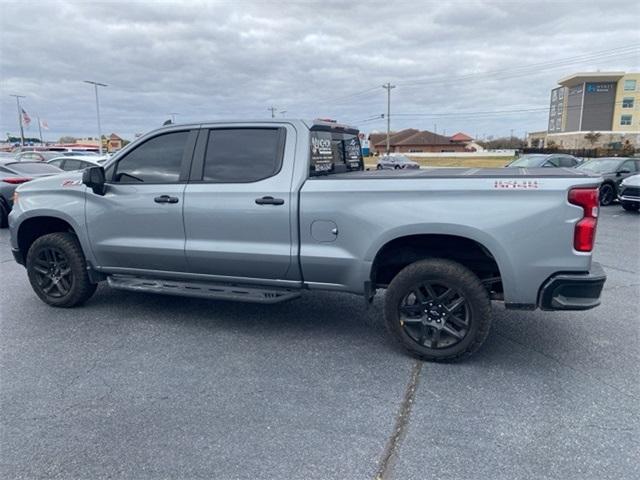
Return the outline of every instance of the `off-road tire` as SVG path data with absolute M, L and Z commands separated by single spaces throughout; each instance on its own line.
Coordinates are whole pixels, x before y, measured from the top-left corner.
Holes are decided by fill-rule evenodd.
M 491 304 L 488 292 L 476 275 L 461 264 L 450 260 L 434 258 L 418 261 L 407 266 L 396 275 L 387 288 L 384 300 L 384 317 L 387 328 L 394 339 L 412 355 L 427 361 L 457 361 L 468 357 L 480 348 L 488 336 L 492 319 Z M 469 327 L 465 336 L 456 344 L 442 348 L 431 348 L 420 344 L 408 334 L 401 322 L 400 307 L 407 296 L 416 286 L 425 283 L 436 283 L 441 282 L 458 291 L 465 301 Z
M 614 185 L 608 182 L 606 182 L 601 185 L 599 193 L 599 202 L 601 206 L 608 206 L 614 203 L 614 201 L 617 195 L 616 189 Z
M 89 280 L 85 258 L 77 238 L 73 233 L 65 232 L 58 232 L 45 235 L 37 239 L 28 250 L 26 264 L 29 280 L 33 289 L 42 301 L 54 307 L 70 308 L 86 302 L 96 291 L 97 285 Z M 36 271 L 36 267 L 42 267 L 38 263 L 39 255 L 46 249 L 53 249 L 59 251 L 66 259 L 66 263 L 70 271 L 70 287 L 67 293 L 59 297 L 55 297 L 45 292 L 40 280 L 42 275 L 40 272 Z

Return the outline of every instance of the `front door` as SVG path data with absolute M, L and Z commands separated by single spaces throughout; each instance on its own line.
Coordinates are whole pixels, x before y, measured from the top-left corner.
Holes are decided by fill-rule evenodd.
M 295 129 L 266 123 L 264 126 L 235 127 L 220 127 L 202 130 L 199 137 L 189 183 L 185 191 L 184 212 L 187 263 L 191 272 L 228 278 L 281 280 L 291 278 L 293 243 L 291 226 L 292 204 L 295 197 L 290 193 L 294 157 Z M 285 153 L 285 138 L 292 137 L 286 141 L 287 149 Z
M 184 194 L 189 168 L 198 131 L 175 130 L 152 137 L 124 155 L 106 169 L 107 186 L 105 196 L 97 195 L 87 189 L 86 213 L 88 232 L 93 252 L 99 267 L 107 271 L 144 270 L 175 272 L 186 272 L 186 260 L 184 250 L 185 237 L 182 211 L 184 200 Z

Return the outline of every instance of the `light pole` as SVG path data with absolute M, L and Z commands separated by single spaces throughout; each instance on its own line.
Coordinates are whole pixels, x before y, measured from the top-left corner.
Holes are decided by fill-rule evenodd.
M 172 124 L 175 124 L 176 119 L 176 115 L 180 115 L 180 113 L 176 112 L 170 112 L 169 115 L 171 116 Z
M 24 132 L 22 118 L 22 113 L 20 103 L 20 98 L 26 98 L 25 96 L 13 94 L 9 96 L 16 97 L 17 107 L 18 119 L 20 131 L 21 141 L 21 146 L 24 147 Z
M 390 152 L 390 109 L 391 89 L 396 87 L 389 82 L 381 87 L 387 90 L 387 124 L 386 147 L 386 154 L 388 155 Z
M 94 86 L 95 94 L 96 108 L 97 116 L 98 132 L 98 136 L 99 154 L 102 156 L 103 151 L 102 146 L 102 142 L 100 112 L 99 106 L 98 91 L 98 86 L 103 87 L 107 87 L 108 85 L 92 81 L 86 80 L 83 82 L 90 84 Z

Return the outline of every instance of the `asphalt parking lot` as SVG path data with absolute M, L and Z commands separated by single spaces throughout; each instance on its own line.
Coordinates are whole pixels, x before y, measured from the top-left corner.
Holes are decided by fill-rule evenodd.
M 48 308 L 32 293 L 24 269 L 11 260 L 7 230 L 0 231 L 1 395 L 0 477 L 8 479 L 33 478 L 90 479 L 106 478 L 149 479 L 172 478 L 199 479 L 334 479 L 483 479 L 555 478 L 560 479 L 616 479 L 640 477 L 640 216 L 615 206 L 602 209 L 595 257 L 609 274 L 600 308 L 585 312 L 513 312 L 494 305 L 495 320 L 491 335 L 481 352 L 462 364 L 421 364 L 399 352 L 388 338 L 383 327 L 380 297 L 368 311 L 360 298 L 342 294 L 310 293 L 290 303 L 264 306 L 128 293 L 102 287 L 84 307 L 70 310 Z

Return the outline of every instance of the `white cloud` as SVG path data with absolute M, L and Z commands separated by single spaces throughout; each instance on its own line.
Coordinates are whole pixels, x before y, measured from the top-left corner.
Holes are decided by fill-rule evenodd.
M 640 44 L 637 26 L 640 11 L 635 2 L 574 2 L 340 2 L 336 1 L 290 2 L 79 2 L 5 3 L 0 21 L 1 132 L 16 132 L 15 104 L 9 93 L 25 94 L 24 109 L 47 119 L 51 129 L 48 136 L 96 134 L 93 90 L 81 80 L 91 79 L 110 84 L 100 92 L 104 133 L 116 132 L 126 137 L 159 126 L 171 112 L 179 112 L 178 121 L 224 118 L 265 118 L 272 103 L 294 118 L 332 117 L 352 123 L 382 113 L 386 107 L 385 91 L 378 86 L 389 80 L 399 86 L 393 90 L 393 111 L 448 114 L 434 117 L 393 117 L 394 127 L 432 128 L 437 122 L 439 131 L 502 135 L 545 128 L 545 111 L 483 116 L 457 113 L 547 107 L 550 90 L 561 76 L 583 70 L 639 70 L 639 55 L 611 55 L 525 70 L 518 67 Z M 383 127 L 383 122 L 362 124 L 364 130 Z

